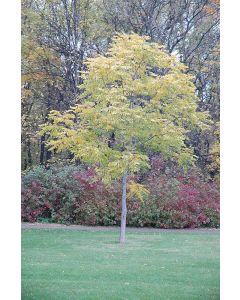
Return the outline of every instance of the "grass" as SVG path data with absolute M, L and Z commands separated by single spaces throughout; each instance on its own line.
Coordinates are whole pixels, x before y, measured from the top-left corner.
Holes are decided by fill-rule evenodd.
M 24 229 L 22 233 L 22 299 L 50 300 L 81 299 L 103 300 L 122 299 L 126 300 L 143 299 L 177 300 L 212 299 L 219 299 L 219 231 L 209 232 L 196 231 L 184 232 L 131 232 L 127 233 L 127 243 L 122 247 L 118 242 L 118 231 L 84 231 L 61 229 Z

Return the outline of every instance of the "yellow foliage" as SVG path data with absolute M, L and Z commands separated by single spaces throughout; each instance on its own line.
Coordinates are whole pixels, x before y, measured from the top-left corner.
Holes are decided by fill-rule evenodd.
M 49 122 L 42 127 L 41 133 L 49 133 L 49 146 L 56 151 L 70 150 L 75 156 L 85 162 L 92 164 L 96 167 L 98 174 L 105 182 L 109 183 L 113 180 L 121 177 L 125 172 L 132 174 L 149 167 L 148 152 L 159 152 L 167 158 L 175 158 L 182 165 L 186 167 L 193 163 L 194 157 L 192 152 L 185 144 L 188 131 L 193 127 L 199 127 L 204 128 L 208 114 L 196 111 L 198 101 L 195 95 L 195 88 L 191 77 L 183 72 L 187 68 L 173 56 L 169 55 L 159 44 L 149 42 L 149 38 L 136 35 L 118 34 L 113 40 L 112 46 L 105 56 L 101 55 L 88 59 L 86 63 L 88 68 L 84 73 L 84 82 L 81 87 L 84 91 L 80 98 L 81 103 L 73 107 L 65 113 L 53 112 L 49 115 Z M 131 183 L 129 191 L 129 196 L 135 195 L 141 199 L 146 191 L 143 186 Z M 110 139 L 114 133 L 114 140 Z
M 128 183 L 128 190 L 127 197 L 131 199 L 132 198 L 134 197 L 142 201 L 144 201 L 144 197 L 148 195 L 149 193 L 149 192 L 145 187 L 144 185 L 139 184 L 132 181 Z

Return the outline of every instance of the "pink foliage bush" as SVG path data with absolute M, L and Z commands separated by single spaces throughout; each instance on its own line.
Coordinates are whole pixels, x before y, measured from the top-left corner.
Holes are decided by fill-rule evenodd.
M 130 224 L 136 226 L 153 226 L 163 228 L 183 228 L 212 227 L 219 227 L 220 223 L 220 212 L 219 185 L 214 182 L 208 182 L 204 181 L 200 174 L 194 169 L 190 170 L 185 174 L 177 167 L 173 165 L 167 165 L 160 157 L 154 157 L 151 162 L 151 170 L 144 179 L 143 182 L 148 188 L 150 192 L 149 196 L 144 203 L 140 203 L 136 200 L 129 203 L 128 219 Z
M 166 209 L 170 210 L 173 216 L 172 221 L 172 226 L 178 228 L 191 228 L 203 226 L 208 226 L 206 225 L 217 227 L 219 226 L 219 196 L 218 189 L 213 183 L 209 183 L 195 182 L 195 184 L 187 184 L 179 183 L 179 189 L 177 195 L 177 201 L 173 203 L 166 204 Z

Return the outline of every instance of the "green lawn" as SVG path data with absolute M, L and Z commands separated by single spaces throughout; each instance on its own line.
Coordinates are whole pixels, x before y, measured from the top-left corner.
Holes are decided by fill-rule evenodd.
M 24 229 L 22 233 L 22 299 L 50 300 L 77 299 L 107 300 L 118 299 L 158 299 L 162 300 L 169 299 L 175 300 L 180 299 L 201 299 L 205 300 L 212 299 L 219 299 L 219 231 L 207 232 L 196 231 L 184 232 L 131 232 L 127 233 L 127 243 L 122 247 L 118 242 L 118 231 L 85 231 L 61 229 Z

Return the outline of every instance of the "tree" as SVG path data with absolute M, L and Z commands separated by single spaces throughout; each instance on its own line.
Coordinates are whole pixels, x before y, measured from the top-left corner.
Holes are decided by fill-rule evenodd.
M 36 133 L 40 124 L 46 121 L 48 113 L 52 110 L 64 111 L 74 105 L 81 90 L 79 86 L 83 79 L 80 72 L 85 70 L 86 66 L 84 62 L 87 57 L 92 57 L 98 53 L 105 53 L 113 35 L 117 32 L 134 33 L 150 36 L 151 41 L 163 44 L 170 53 L 177 54 L 181 62 L 188 66 L 187 72 L 193 75 L 199 101 L 198 106 L 201 111 L 208 111 L 214 121 L 219 121 L 219 16 L 220 5 L 219 0 L 150 0 L 146 1 L 138 0 L 22 0 L 22 166 L 23 170 L 38 164 L 47 165 L 54 160 L 45 146 L 46 135 L 38 137 Z M 191 138 L 196 154 L 200 157 L 197 163 L 204 171 L 208 170 L 209 161 L 205 159 L 210 154 L 208 145 L 214 140 L 213 130 L 209 130 L 209 135 L 202 134 L 197 131 Z M 67 160 L 72 156 L 66 153 L 63 158 Z M 200 139 L 202 147 L 198 148 Z
M 111 25 L 116 31 L 122 31 L 126 33 L 133 32 L 142 35 L 146 35 L 150 36 L 152 41 L 161 43 L 166 46 L 167 50 L 171 53 L 178 53 L 182 61 L 190 67 L 191 72 L 195 75 L 197 70 L 194 65 L 200 60 L 201 62 L 207 60 L 209 53 L 219 42 L 219 13 L 220 9 L 219 0 L 157 0 L 150 0 L 146 1 L 142 0 L 102 0 L 102 6 L 103 16 L 106 23 Z M 198 81 L 198 85 L 203 83 Z
M 163 44 L 170 53 L 177 54 L 181 61 L 188 66 L 187 72 L 194 76 L 194 82 L 199 100 L 198 107 L 201 111 L 209 111 L 211 117 L 215 122 L 219 120 L 220 111 L 219 72 L 219 43 L 220 35 L 219 30 L 220 4 L 220 0 L 147 0 L 134 0 L 130 1 L 126 0 L 102 0 L 102 8 L 104 20 L 107 24 L 112 26 L 116 31 L 128 33 L 133 32 L 142 35 L 147 35 L 151 37 L 151 41 Z M 205 175 L 208 168 L 209 161 L 206 159 L 209 155 L 209 145 L 214 138 L 211 128 L 208 135 L 202 134 L 200 130 L 191 135 L 191 143 L 194 147 L 195 153 L 199 157 L 197 164 Z
M 25 169 L 35 164 L 45 164 L 50 157 L 50 153 L 45 147 L 45 135 L 36 138 L 36 133 L 40 124 L 46 121 L 48 113 L 53 109 L 60 110 L 65 110 L 75 103 L 77 96 L 79 92 L 78 87 L 82 80 L 78 73 L 86 68 L 83 63 L 84 58 L 97 52 L 103 43 L 103 38 L 107 32 L 111 32 L 99 19 L 101 14 L 96 5 L 96 1 L 88 0 L 22 0 L 22 115 L 22 168 Z
M 88 68 L 82 75 L 84 80 L 81 87 L 84 91 L 80 96 L 81 103 L 62 113 L 58 111 L 52 111 L 49 116 L 49 122 L 43 125 L 41 134 L 49 134 L 48 146 L 51 151 L 61 152 L 67 150 L 74 154 L 74 158 L 94 166 L 98 175 L 105 183 L 110 184 L 114 180 L 122 179 L 122 208 L 120 242 L 125 242 L 126 215 L 127 211 L 126 201 L 128 188 L 130 197 L 134 195 L 142 199 L 147 191 L 144 186 L 128 180 L 130 175 L 145 169 L 149 168 L 149 155 L 156 153 L 160 153 L 165 157 L 176 161 L 185 168 L 195 160 L 191 149 L 186 146 L 187 134 L 194 126 L 204 127 L 207 116 L 206 112 L 197 112 L 197 99 L 192 77 L 184 72 L 186 68 L 176 57 L 169 55 L 158 43 L 150 43 L 148 37 L 141 37 L 136 34 L 119 34 L 113 38 L 112 45 L 105 56 L 99 55 L 94 58 L 88 59 L 86 63 Z

